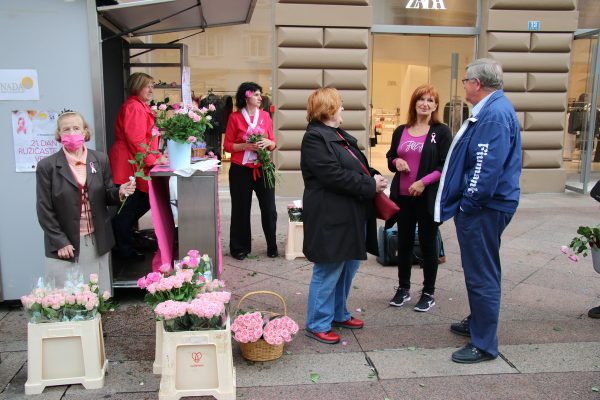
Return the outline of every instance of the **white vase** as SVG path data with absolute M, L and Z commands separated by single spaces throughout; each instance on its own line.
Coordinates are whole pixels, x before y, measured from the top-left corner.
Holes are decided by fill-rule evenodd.
M 169 166 L 171 170 L 183 170 L 191 168 L 191 143 L 179 143 L 172 140 L 168 140 L 167 143 L 168 152 Z
M 592 260 L 594 269 L 597 273 L 600 273 L 600 249 L 596 247 L 591 247 Z

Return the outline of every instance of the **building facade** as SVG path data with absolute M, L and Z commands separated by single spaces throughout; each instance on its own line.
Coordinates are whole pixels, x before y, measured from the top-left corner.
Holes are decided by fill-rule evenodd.
M 410 93 L 420 84 L 431 83 L 440 91 L 440 107 L 444 107 L 444 119 L 455 131 L 469 111 L 460 82 L 465 66 L 475 58 L 488 57 L 501 61 L 505 72 L 505 92 L 514 104 L 521 126 L 523 145 L 522 189 L 524 193 L 539 192 L 562 192 L 567 188 L 583 190 L 583 178 L 593 176 L 594 134 L 586 137 L 585 126 L 579 128 L 576 134 L 568 133 L 573 102 L 582 96 L 587 98 L 587 110 L 597 110 L 597 47 L 600 16 L 599 2 L 576 0 L 380 0 L 275 0 L 273 7 L 274 32 L 273 69 L 273 93 L 276 110 L 274 120 L 279 146 L 275 160 L 284 180 L 279 193 L 300 195 L 303 181 L 299 169 L 301 139 L 306 125 L 305 112 L 306 100 L 311 91 L 320 86 L 333 86 L 340 90 L 344 100 L 344 128 L 357 137 L 364 151 L 370 155 L 372 164 L 378 164 L 387 150 L 391 129 L 404 121 Z M 572 147 L 570 154 L 564 150 L 567 144 Z

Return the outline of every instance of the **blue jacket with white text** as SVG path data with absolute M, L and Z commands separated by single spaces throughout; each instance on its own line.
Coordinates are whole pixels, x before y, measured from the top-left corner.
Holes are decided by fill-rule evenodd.
M 449 151 L 441 178 L 436 201 L 434 219 L 438 222 L 443 222 L 455 216 L 460 210 L 466 213 L 474 213 L 484 207 L 508 213 L 514 213 L 518 205 L 520 193 L 519 180 L 521 172 L 521 143 L 519 123 L 513 106 L 502 90 L 497 90 L 488 99 L 476 117 L 469 118 L 467 127 L 456 135 Z

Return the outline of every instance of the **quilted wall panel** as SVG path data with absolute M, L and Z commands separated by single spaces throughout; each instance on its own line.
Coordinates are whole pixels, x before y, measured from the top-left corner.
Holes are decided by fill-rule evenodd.
M 372 21 L 372 11 L 368 1 L 362 0 L 284 1 L 277 1 L 275 9 L 275 41 L 276 47 L 274 64 L 277 70 L 273 84 L 274 103 L 277 111 L 274 116 L 274 126 L 277 137 L 278 147 L 275 156 L 275 162 L 282 175 L 282 183 L 278 189 L 279 194 L 301 195 L 303 187 L 300 169 L 300 147 L 306 127 L 306 106 L 309 95 L 318 87 L 334 87 L 339 90 L 344 102 L 343 128 L 357 138 L 360 148 L 365 150 L 368 142 L 368 99 L 370 56 L 370 25 Z

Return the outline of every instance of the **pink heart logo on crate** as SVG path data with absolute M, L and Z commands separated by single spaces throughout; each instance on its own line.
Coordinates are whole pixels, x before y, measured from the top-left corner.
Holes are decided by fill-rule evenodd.
M 199 363 L 202 358 L 202 353 L 200 352 L 192 352 L 191 356 L 194 363 Z

